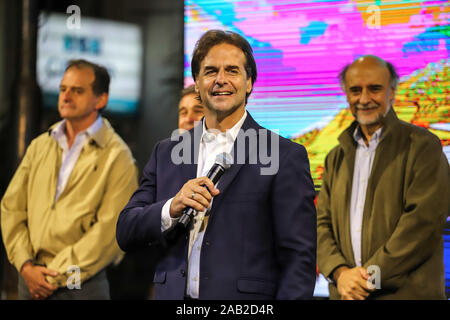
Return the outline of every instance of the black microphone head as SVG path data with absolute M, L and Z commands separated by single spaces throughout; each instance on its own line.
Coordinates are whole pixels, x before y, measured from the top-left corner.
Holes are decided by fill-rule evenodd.
M 215 162 L 217 164 L 224 168 L 224 170 L 228 170 L 233 163 L 233 160 L 230 154 L 224 152 L 216 155 Z

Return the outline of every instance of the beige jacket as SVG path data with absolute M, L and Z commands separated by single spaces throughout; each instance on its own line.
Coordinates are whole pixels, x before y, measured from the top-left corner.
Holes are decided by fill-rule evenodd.
M 81 282 L 93 276 L 123 254 L 117 244 L 115 238 L 116 222 L 119 214 L 137 187 L 137 168 L 129 148 L 115 132 L 107 120 L 103 119 L 103 127 L 90 138 L 83 148 L 64 189 L 56 202 L 54 201 L 59 171 L 61 164 L 62 150 L 50 134 L 51 129 L 32 141 L 1 202 L 1 224 L 3 239 L 10 262 L 19 270 L 27 260 L 33 260 L 35 264 L 43 265 L 60 273 L 57 277 L 47 276 L 47 281 L 60 287 L 66 286 L 67 279 L 72 273 L 71 266 L 78 266 L 80 270 Z

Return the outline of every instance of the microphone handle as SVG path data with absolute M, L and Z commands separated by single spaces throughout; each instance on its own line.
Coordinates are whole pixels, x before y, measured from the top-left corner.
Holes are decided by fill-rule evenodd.
M 208 173 L 207 177 L 212 181 L 215 186 L 217 182 L 218 182 L 224 172 L 225 171 L 223 167 L 217 164 L 213 166 Z M 202 186 L 206 188 L 206 186 L 204 185 Z
M 177 224 L 181 224 L 183 227 L 187 229 L 195 214 L 195 210 L 193 208 L 189 207 L 183 211 L 183 212 Z M 212 181 L 214 185 L 218 182 L 224 172 L 224 168 L 217 164 L 215 164 L 208 173 L 208 178 Z M 203 187 L 208 189 L 205 184 Z
M 195 210 L 191 207 L 187 207 L 183 212 L 180 218 L 176 224 L 172 229 L 166 231 L 166 239 L 169 243 L 173 243 L 178 239 L 181 234 L 185 233 L 185 231 L 189 229 L 191 221 L 193 220 L 195 214 Z M 214 186 L 219 180 L 225 171 L 223 167 L 217 164 L 216 164 L 209 170 L 207 177 L 213 182 Z M 204 184 L 203 187 L 208 188 Z

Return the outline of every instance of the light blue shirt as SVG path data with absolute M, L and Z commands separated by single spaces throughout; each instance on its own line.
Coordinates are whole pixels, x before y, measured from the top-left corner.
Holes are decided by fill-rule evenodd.
M 354 167 L 351 198 L 350 217 L 350 221 L 351 241 L 356 265 L 361 267 L 361 242 L 362 226 L 364 206 L 368 182 L 371 173 L 372 167 L 376 152 L 376 149 L 381 138 L 382 128 L 378 129 L 372 136 L 368 147 L 365 143 L 359 125 L 355 130 L 353 136 L 357 144 Z
M 62 157 L 62 161 L 58 177 L 57 188 L 54 201 L 56 201 L 64 190 L 70 175 L 81 152 L 85 144 L 91 136 L 95 134 L 103 125 L 102 117 L 98 116 L 95 122 L 90 127 L 83 131 L 78 133 L 70 149 L 68 145 L 67 137 L 65 133 L 66 124 L 66 120 L 61 121 L 51 132 L 52 136 L 63 150 Z

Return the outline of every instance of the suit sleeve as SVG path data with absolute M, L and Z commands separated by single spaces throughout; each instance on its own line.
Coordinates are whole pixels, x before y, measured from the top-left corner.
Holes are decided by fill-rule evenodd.
M 348 263 L 342 254 L 335 240 L 332 223 L 332 214 L 330 206 L 331 196 L 330 192 L 331 188 L 331 168 L 330 163 L 334 160 L 331 152 L 326 158 L 322 181 L 322 185 L 317 200 L 317 243 L 318 265 L 319 271 L 326 277 L 331 277 L 333 271 L 338 267 L 342 265 L 348 265 Z
M 54 278 L 47 275 L 47 282 L 52 283 L 66 284 L 67 280 L 67 276 L 66 271 L 71 265 L 75 265 L 80 268 L 80 276 L 82 282 L 96 274 L 112 262 L 123 254 L 120 250 L 115 239 L 115 229 L 119 212 L 125 205 L 130 197 L 137 187 L 137 178 L 138 172 L 133 158 L 128 150 L 119 153 L 116 159 L 110 169 L 106 189 L 100 205 L 96 213 L 96 221 L 90 229 L 75 243 L 62 249 L 47 266 L 50 269 L 58 271 L 60 275 Z
M 444 226 L 449 209 L 449 168 L 447 160 L 442 151 L 442 147 L 439 140 L 433 137 L 433 139 L 428 139 L 415 149 L 417 153 L 409 157 L 414 163 L 405 174 L 410 178 L 405 180 L 406 185 L 404 199 L 404 210 L 393 233 L 384 246 L 380 247 L 364 266 L 376 265 L 380 267 L 381 277 L 381 287 L 385 289 L 399 288 L 406 279 L 409 272 L 424 263 L 431 255 L 441 240 Z
M 162 209 L 167 200 L 156 202 L 157 182 L 157 165 L 158 143 L 154 148 L 150 160 L 144 168 L 143 175 L 138 188 L 120 214 L 117 224 L 116 235 L 117 242 L 122 250 L 129 251 L 148 245 L 159 240 L 162 234 L 161 227 L 161 215 Z
M 28 260 L 33 260 L 33 252 L 27 225 L 28 217 L 28 185 L 30 170 L 32 164 L 34 140 L 28 148 L 5 193 L 1 203 L 1 224 L 3 241 L 5 246 L 9 261 L 14 265 L 19 272 L 23 264 Z
M 309 164 L 305 147 L 296 145 L 295 148 L 290 148 L 285 155 L 280 154 L 280 164 L 278 173 L 275 178 L 272 193 L 273 216 L 276 241 L 276 247 L 277 257 L 281 270 L 276 299 L 311 299 L 313 295 L 316 277 L 316 213 L 314 203 L 314 188 L 310 173 Z

